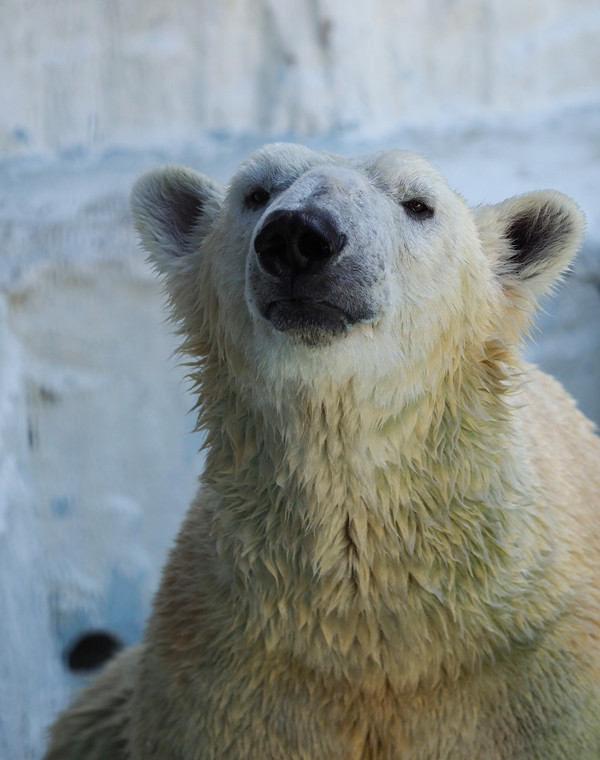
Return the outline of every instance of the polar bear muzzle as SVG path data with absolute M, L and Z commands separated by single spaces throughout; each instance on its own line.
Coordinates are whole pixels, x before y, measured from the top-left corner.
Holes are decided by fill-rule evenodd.
M 278 331 L 289 333 L 307 345 L 324 344 L 336 337 L 345 335 L 350 325 L 370 318 L 370 310 L 348 297 L 341 298 L 331 286 L 335 275 L 335 267 L 346 243 L 346 236 L 327 212 L 321 209 L 277 209 L 266 217 L 255 237 L 254 246 L 259 272 L 255 277 L 260 312 Z
M 381 315 L 384 296 L 384 247 L 378 237 L 378 231 L 363 220 L 369 216 L 367 209 L 375 215 L 374 200 L 378 195 L 363 175 L 355 170 L 327 164 L 310 169 L 277 194 L 270 194 L 271 203 L 256 222 L 250 245 L 247 270 L 249 303 L 256 316 L 268 321 L 274 329 L 292 340 L 310 346 L 327 345 L 337 338 L 346 336 L 357 323 L 371 323 Z
M 346 242 L 346 236 L 338 230 L 334 222 L 326 212 L 320 210 L 312 213 L 302 210 L 291 211 L 283 209 L 279 209 L 267 217 L 255 239 L 254 246 L 261 268 L 273 277 L 286 282 L 299 275 L 317 272 L 338 256 Z

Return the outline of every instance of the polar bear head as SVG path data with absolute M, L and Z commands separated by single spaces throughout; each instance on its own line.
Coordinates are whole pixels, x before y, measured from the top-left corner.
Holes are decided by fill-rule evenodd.
M 315 383 L 320 378 L 358 378 L 369 385 L 386 376 L 414 396 L 460 360 L 467 346 L 483 346 L 492 339 L 515 344 L 538 300 L 568 266 L 582 239 L 583 215 L 570 199 L 554 191 L 535 192 L 472 211 L 425 158 L 403 151 L 389 151 L 348 159 L 288 144 L 272 144 L 256 152 L 241 167 L 227 188 L 187 168 L 167 167 L 151 171 L 138 180 L 132 194 L 133 215 L 143 243 L 159 271 L 165 275 L 175 317 L 186 336 L 184 349 L 200 359 L 212 352 L 238 382 L 282 384 L 299 381 Z

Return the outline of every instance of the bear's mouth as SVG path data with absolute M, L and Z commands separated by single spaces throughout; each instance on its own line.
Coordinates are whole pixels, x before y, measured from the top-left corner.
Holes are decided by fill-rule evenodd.
M 344 309 L 324 301 L 317 301 L 289 298 L 269 302 L 263 310 L 263 315 L 272 325 L 278 331 L 290 334 L 304 344 L 314 346 L 329 343 L 335 338 L 345 336 L 355 321 Z

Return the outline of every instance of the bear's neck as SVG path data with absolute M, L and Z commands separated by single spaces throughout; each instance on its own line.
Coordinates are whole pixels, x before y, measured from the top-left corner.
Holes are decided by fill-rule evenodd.
M 410 555 L 431 529 L 441 537 L 452 524 L 455 530 L 488 522 L 494 529 L 486 537 L 486 543 L 522 502 L 527 502 L 525 463 L 515 456 L 516 437 L 514 392 L 518 377 L 505 360 L 504 347 L 492 347 L 466 370 L 446 371 L 432 389 L 408 403 L 393 379 L 366 390 L 350 380 L 342 384 L 332 379 L 311 386 L 299 383 L 265 389 L 260 400 L 253 393 L 236 390 L 224 371 L 216 382 L 214 374 L 204 385 L 210 393 L 200 395 L 199 428 L 206 430 L 206 461 L 203 483 L 218 494 L 224 508 L 230 503 L 239 517 L 247 500 L 249 523 L 264 531 L 266 543 L 270 539 L 269 525 L 277 520 L 311 540 L 312 548 L 322 535 L 326 545 L 323 549 L 330 555 L 343 535 L 345 544 L 362 545 L 369 537 L 390 542 Z
M 310 635 L 330 646 L 335 639 L 343 650 L 357 648 L 357 660 L 383 658 L 381 641 L 400 639 L 426 662 L 436 653 L 432 672 L 461 666 L 478 651 L 492 653 L 512 638 L 526 638 L 531 632 L 531 609 L 527 631 L 521 629 L 523 610 L 536 595 L 536 577 L 546 584 L 543 551 L 538 554 L 531 547 L 543 545 L 544 526 L 533 510 L 525 463 L 514 456 L 516 430 L 513 424 L 506 369 L 500 361 L 485 361 L 465 373 L 446 374 L 434 390 L 411 404 L 398 405 L 398 395 L 390 385 L 388 405 L 358 393 L 352 381 L 342 386 L 332 382 L 313 388 L 286 389 L 254 409 L 226 385 L 202 417 L 208 432 L 204 486 L 217 495 L 218 510 L 210 518 L 221 561 L 230 568 L 236 583 L 274 614 L 282 599 L 288 601 L 294 621 L 291 631 L 312 629 L 308 621 L 320 621 Z

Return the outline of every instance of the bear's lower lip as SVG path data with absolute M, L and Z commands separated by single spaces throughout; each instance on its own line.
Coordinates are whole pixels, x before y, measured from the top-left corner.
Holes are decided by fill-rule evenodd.
M 270 302 L 263 311 L 263 316 L 270 321 L 274 328 L 281 332 L 292 333 L 306 344 L 313 345 L 328 342 L 335 337 L 345 335 L 354 320 L 342 309 L 326 302 L 316 302 L 294 299 L 285 299 Z

